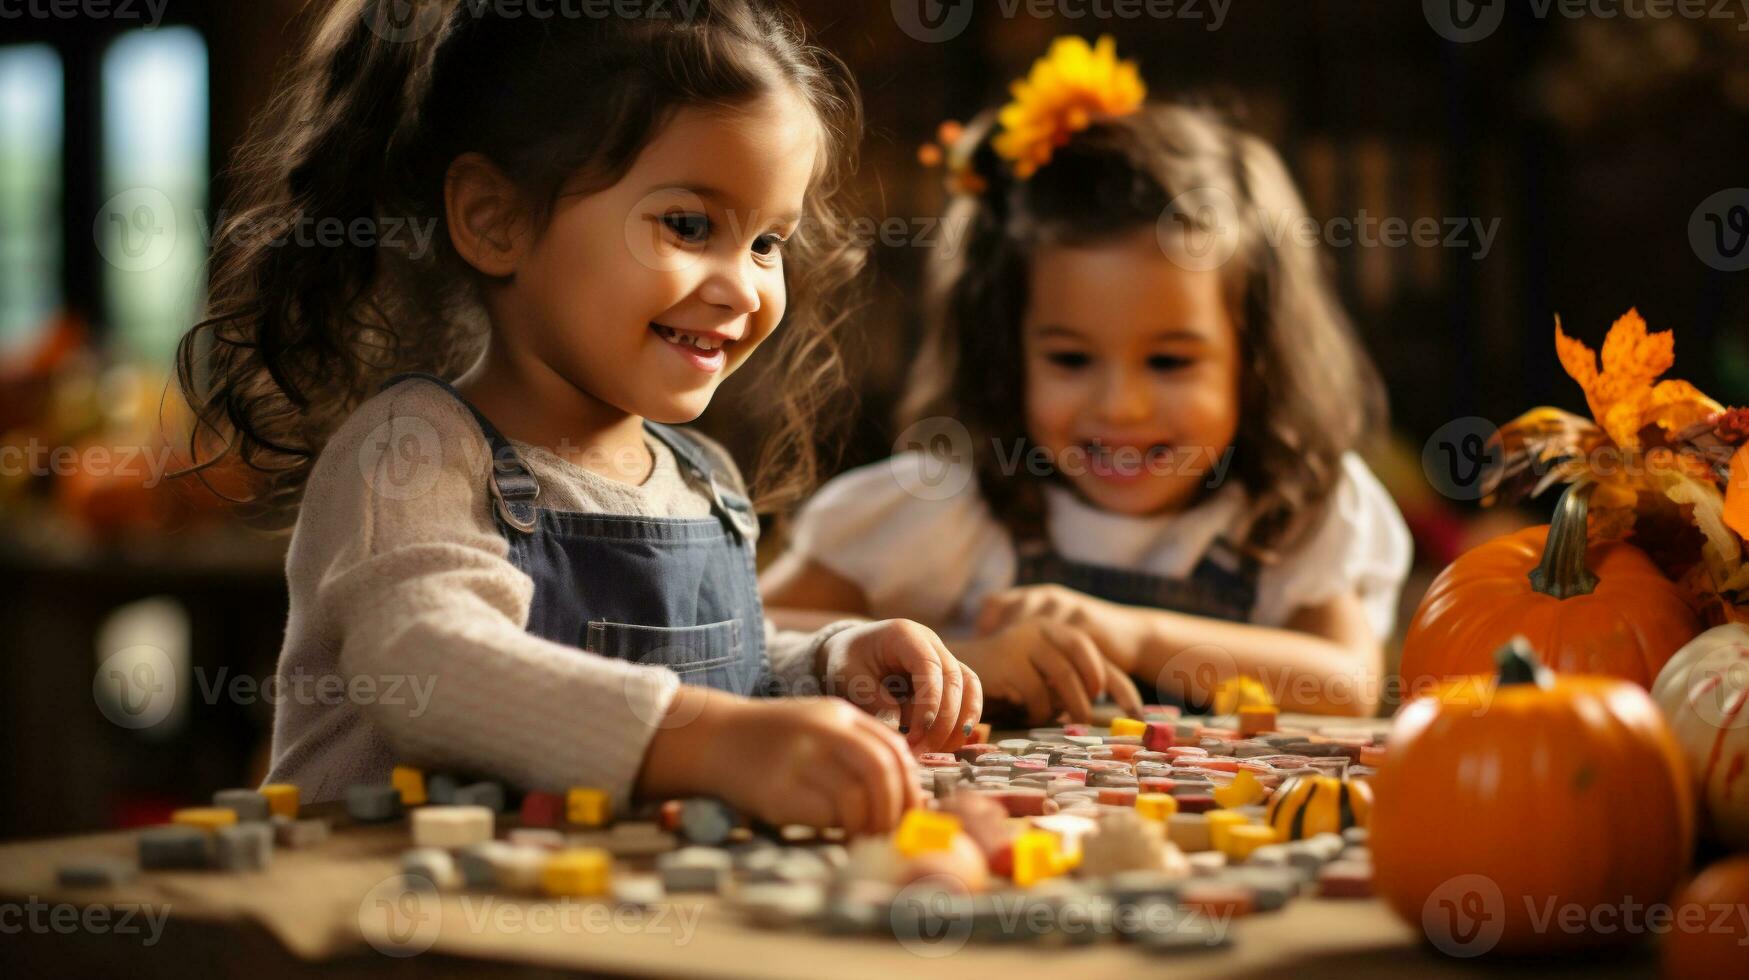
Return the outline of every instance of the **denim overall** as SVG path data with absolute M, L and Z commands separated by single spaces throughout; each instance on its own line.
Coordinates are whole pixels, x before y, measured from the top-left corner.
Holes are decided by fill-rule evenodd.
M 541 487 L 508 439 L 452 386 L 434 375 L 407 372 L 387 380 L 384 389 L 411 377 L 435 383 L 469 409 L 490 446 L 493 460 L 488 485 L 497 525 L 508 541 L 510 561 L 534 581 L 527 631 L 602 656 L 670 668 L 686 683 L 747 695 L 762 693 L 766 672 L 763 611 L 757 585 L 753 550 L 758 525 L 749 500 L 727 488 L 730 478 L 710 452 L 679 429 L 645 421 L 646 429 L 670 448 L 687 479 L 710 495 L 713 517 L 669 518 L 559 511 L 535 506 Z
M 1056 584 L 1117 604 L 1154 608 L 1242 623 L 1248 622 L 1257 598 L 1259 562 L 1224 539 L 1218 539 L 1185 579 L 1068 560 L 1045 543 L 1033 543 L 1019 548 L 1016 586 Z M 1177 704 L 1197 711 L 1207 706 L 1185 705 L 1182 699 L 1164 694 L 1143 678 L 1136 681 L 1145 704 Z

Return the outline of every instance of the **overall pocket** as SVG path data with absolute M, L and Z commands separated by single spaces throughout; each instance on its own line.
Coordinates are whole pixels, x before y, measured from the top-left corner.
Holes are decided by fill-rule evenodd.
M 689 627 L 657 627 L 592 620 L 586 626 L 584 649 L 589 652 L 637 663 L 665 666 L 676 672 L 685 683 L 729 689 L 737 666 L 743 658 L 743 644 L 740 619 L 731 619 L 715 623 Z

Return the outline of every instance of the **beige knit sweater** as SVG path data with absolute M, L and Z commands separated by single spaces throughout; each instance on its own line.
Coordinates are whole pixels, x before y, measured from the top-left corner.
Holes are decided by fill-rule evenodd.
M 601 787 L 626 804 L 648 745 L 680 682 L 669 668 L 617 661 L 526 633 L 534 583 L 507 559 L 508 545 L 494 522 L 486 481 L 489 447 L 468 409 L 429 381 L 404 381 L 360 406 L 323 449 L 313 469 L 286 562 L 291 606 L 277 675 L 282 695 L 275 712 L 270 781 L 296 783 L 307 801 L 335 800 L 354 782 L 385 782 L 395 764 L 471 772 L 537 788 Z M 545 449 L 514 442 L 541 486 L 538 506 L 561 510 L 666 517 L 709 517 L 710 499 L 684 477 L 671 452 L 658 440 L 646 437 L 656 464 L 643 485 L 628 485 L 590 472 Z M 818 693 L 814 669 L 819 644 L 846 624 L 835 624 L 813 634 L 778 631 L 766 624 L 769 669 L 790 693 Z

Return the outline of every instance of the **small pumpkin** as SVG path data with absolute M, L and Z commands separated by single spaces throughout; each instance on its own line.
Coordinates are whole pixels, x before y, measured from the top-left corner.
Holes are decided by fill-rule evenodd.
M 1729 976 L 1749 977 L 1749 924 L 1745 923 L 1743 910 L 1749 907 L 1749 855 L 1740 855 L 1716 862 L 1702 871 L 1681 893 L 1672 908 L 1670 932 L 1663 938 L 1663 974 L 1666 980 L 1718 980 Z
M 1689 863 L 1694 837 L 1693 795 L 1680 752 L 1657 706 L 1643 688 L 1615 678 L 1554 674 L 1539 664 L 1529 645 L 1520 640 L 1500 651 L 1494 680 L 1448 685 L 1405 706 L 1393 723 L 1387 754 L 1373 780 L 1377 798 L 1368 832 L 1377 889 L 1401 917 L 1448 955 L 1542 952 L 1633 940 L 1626 929 L 1604 934 L 1548 927 L 1548 909 L 1642 907 L 1665 901 Z
M 1676 653 L 1659 675 L 1651 693 L 1664 712 L 1687 759 L 1696 789 L 1702 831 L 1735 849 L 1749 849 L 1749 624 L 1729 623 L 1703 633 Z
M 1298 840 L 1324 833 L 1338 833 L 1350 827 L 1367 825 L 1373 806 L 1373 790 L 1365 780 L 1322 775 L 1297 775 L 1288 777 L 1277 787 L 1266 809 L 1265 820 L 1285 840 Z
M 1467 674 L 1489 674 L 1493 654 L 1516 635 L 1524 635 L 1543 654 L 1546 665 L 1557 672 L 1611 676 L 1649 687 L 1674 652 L 1704 629 L 1704 623 L 1684 595 L 1641 550 L 1624 542 L 1590 546 L 1586 538 L 1589 485 L 1568 487 L 1550 525 L 1531 528 L 1490 541 L 1460 557 L 1437 577 L 1417 609 L 1404 641 L 1400 671 L 1407 693 L 1426 693 L 1436 682 Z

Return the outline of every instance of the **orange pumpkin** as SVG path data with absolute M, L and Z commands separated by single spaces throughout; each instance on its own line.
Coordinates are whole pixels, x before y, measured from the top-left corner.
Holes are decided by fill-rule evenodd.
M 1749 976 L 1749 926 L 1744 923 L 1745 909 L 1749 909 L 1749 855 L 1741 855 L 1714 863 L 1693 880 L 1674 903 L 1669 931 L 1663 940 L 1663 974 L 1666 980 L 1713 980 L 1733 976 Z
M 1377 890 L 1401 916 L 1448 956 L 1555 951 L 1642 938 L 1618 928 L 1590 932 L 1591 910 L 1621 910 L 1665 901 L 1687 866 L 1695 834 L 1693 792 L 1671 732 L 1647 691 L 1621 680 L 1590 676 L 1555 676 L 1520 639 L 1500 652 L 1498 677 L 1445 687 L 1404 707 L 1391 727 L 1390 749 L 1373 781 L 1376 799 L 1369 830 Z M 1586 912 L 1576 929 L 1570 927 L 1571 908 Z
M 1678 587 L 1639 549 L 1623 542 L 1587 547 L 1588 488 L 1570 487 L 1551 523 L 1492 540 L 1459 558 L 1435 579 L 1413 619 L 1404 642 L 1400 669 L 1406 693 L 1424 693 L 1441 680 L 1490 672 L 1493 653 L 1519 634 L 1527 637 L 1556 672 L 1614 676 L 1649 688 L 1665 662 L 1706 625 Z

